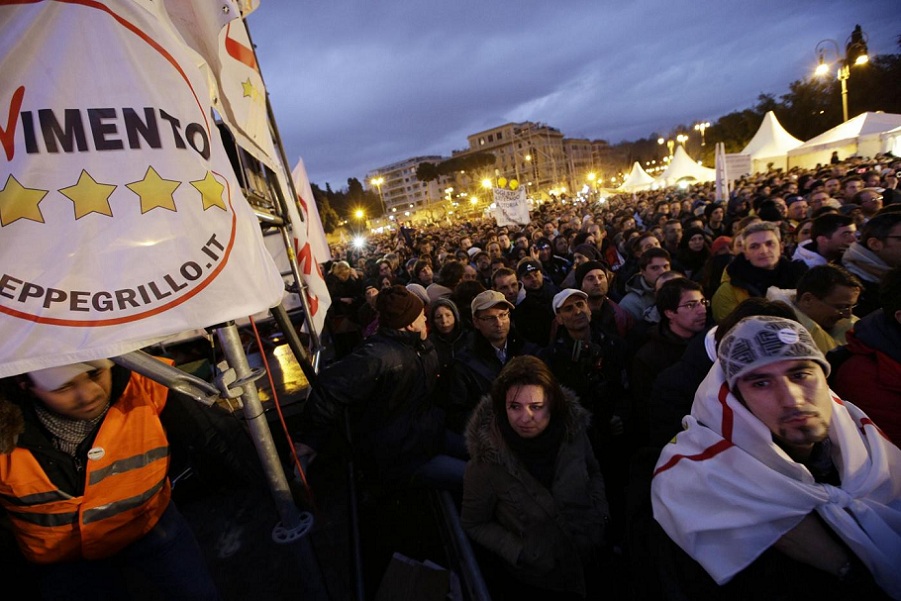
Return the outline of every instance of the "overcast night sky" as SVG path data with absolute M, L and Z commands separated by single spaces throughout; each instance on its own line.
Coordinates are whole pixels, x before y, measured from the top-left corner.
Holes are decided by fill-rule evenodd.
M 568 137 L 601 138 L 613 143 L 667 133 L 678 124 L 715 119 L 730 112 L 752 107 L 760 93 L 785 94 L 791 82 L 808 76 L 816 65 L 815 46 L 826 37 L 838 41 L 841 52 L 856 23 L 863 26 L 871 54 L 899 52 L 896 40 L 901 31 L 901 4 L 895 0 L 728 0 L 697 2 L 657 0 L 617 3 L 595 0 L 529 0 L 430 2 L 419 0 L 265 0 L 247 19 L 290 164 L 302 157 L 312 182 L 340 190 L 351 176 L 362 180 L 368 171 L 413 156 L 442 155 L 467 147 L 466 136 L 508 122 L 541 121 L 559 129 Z

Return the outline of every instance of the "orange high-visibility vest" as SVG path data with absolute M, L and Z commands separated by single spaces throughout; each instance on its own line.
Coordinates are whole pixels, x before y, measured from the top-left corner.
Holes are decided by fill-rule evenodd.
M 170 502 L 171 488 L 167 473 L 169 465 L 169 445 L 159 415 L 165 405 L 168 391 L 166 387 L 133 372 L 119 400 L 111 405 L 101 425 L 86 462 L 84 495 L 76 497 L 59 490 L 50 480 L 29 450 L 16 447 L 9 455 L 0 455 L 0 503 L 7 511 L 19 546 L 28 561 L 45 564 L 77 559 L 97 559 L 112 555 L 143 536 L 155 526 Z

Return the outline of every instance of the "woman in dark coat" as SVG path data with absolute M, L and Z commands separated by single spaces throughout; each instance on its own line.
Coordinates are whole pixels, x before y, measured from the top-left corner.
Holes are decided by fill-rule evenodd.
M 704 266 L 711 255 L 710 242 L 702 228 L 689 228 L 680 240 L 675 258 L 676 262 L 681 265 L 684 275 L 690 279 L 699 283 L 702 279 Z
M 479 545 L 497 555 L 511 578 L 503 591 L 508 597 L 555 599 L 581 599 L 594 589 L 592 577 L 597 577 L 608 512 L 604 481 L 586 433 L 590 417 L 572 393 L 564 393 L 546 364 L 532 355 L 512 358 L 493 383 L 491 394 L 482 398 L 467 427 L 466 438 L 471 459 L 466 468 L 462 506 L 462 524 L 468 535 Z

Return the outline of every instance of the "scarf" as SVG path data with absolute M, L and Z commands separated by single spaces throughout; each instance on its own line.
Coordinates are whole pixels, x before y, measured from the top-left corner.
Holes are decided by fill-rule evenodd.
M 40 403 L 35 402 L 34 406 L 36 414 L 40 422 L 51 434 L 54 447 L 74 457 L 79 446 L 95 429 L 104 418 L 109 408 L 109 403 L 99 416 L 91 420 L 72 419 L 49 410 Z
M 500 430 L 504 440 L 529 473 L 547 489 L 551 489 L 555 472 L 557 456 L 565 433 L 565 427 L 562 419 L 556 419 L 552 418 L 547 428 L 536 437 L 528 439 L 522 437 L 513 430 L 507 419 L 499 419 Z
M 856 276 L 868 282 L 878 282 L 889 270 L 889 266 L 885 263 L 874 253 L 858 242 L 853 242 L 842 256 L 842 265 L 849 271 Z
M 901 450 L 891 444 L 863 412 L 833 394 L 833 417 L 828 434 L 832 460 L 840 476 L 841 486 L 816 482 L 808 468 L 794 461 L 772 440 L 771 432 L 729 392 L 718 360 L 698 389 L 690 415 L 683 418 L 684 431 L 661 452 L 652 483 L 653 516 L 676 543 L 703 566 L 719 585 L 725 583 L 746 567 L 814 510 L 872 573 L 877 583 L 892 597 L 901 600 Z
M 781 257 L 775 268 L 771 270 L 757 267 L 751 264 L 743 255 L 738 254 L 726 268 L 733 286 L 746 289 L 750 296 L 764 297 L 768 288 L 772 287 L 794 289 L 797 283 L 797 279 L 806 271 L 806 265 L 800 262 L 793 262 Z

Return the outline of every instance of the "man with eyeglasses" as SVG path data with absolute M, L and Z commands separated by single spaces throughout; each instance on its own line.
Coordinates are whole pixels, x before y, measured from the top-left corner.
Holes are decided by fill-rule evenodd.
M 883 206 L 883 197 L 878 188 L 865 188 L 854 195 L 851 200 L 851 204 L 859 206 L 864 217 L 865 222 L 876 215 Z
M 470 332 L 466 343 L 455 359 L 450 381 L 450 389 L 447 413 L 448 429 L 463 434 L 470 414 L 484 394 L 489 392 L 493 381 L 510 358 L 521 355 L 537 355 L 540 347 L 520 337 L 511 325 L 511 311 L 515 308 L 500 291 L 486 290 L 475 296 L 470 305 L 474 331 Z
M 708 308 L 710 303 L 704 296 L 701 285 L 683 277 L 678 277 L 665 282 L 657 293 L 655 302 L 661 321 L 649 330 L 647 340 L 637 351 L 632 362 L 630 379 L 633 404 L 632 409 L 633 435 L 635 444 L 639 447 L 648 446 L 649 422 L 648 404 L 655 379 L 660 372 L 679 361 L 690 341 L 697 335 L 703 335 L 710 325 Z
M 863 226 L 858 241 L 852 243 L 842 256 L 842 265 L 859 279 L 864 286 L 854 313 L 857 317 L 862 317 L 880 308 L 879 293 L 880 280 L 890 269 L 901 265 L 901 211 L 883 211 L 872 218 Z
M 837 347 L 846 344 L 846 335 L 858 318 L 851 313 L 857 304 L 862 285 L 856 277 L 840 266 L 830 264 L 814 266 L 799 279 L 796 290 L 789 290 L 772 287 L 767 292 L 767 300 L 781 301 L 791 306 L 798 321 L 808 330 L 817 346 L 824 354 Z

